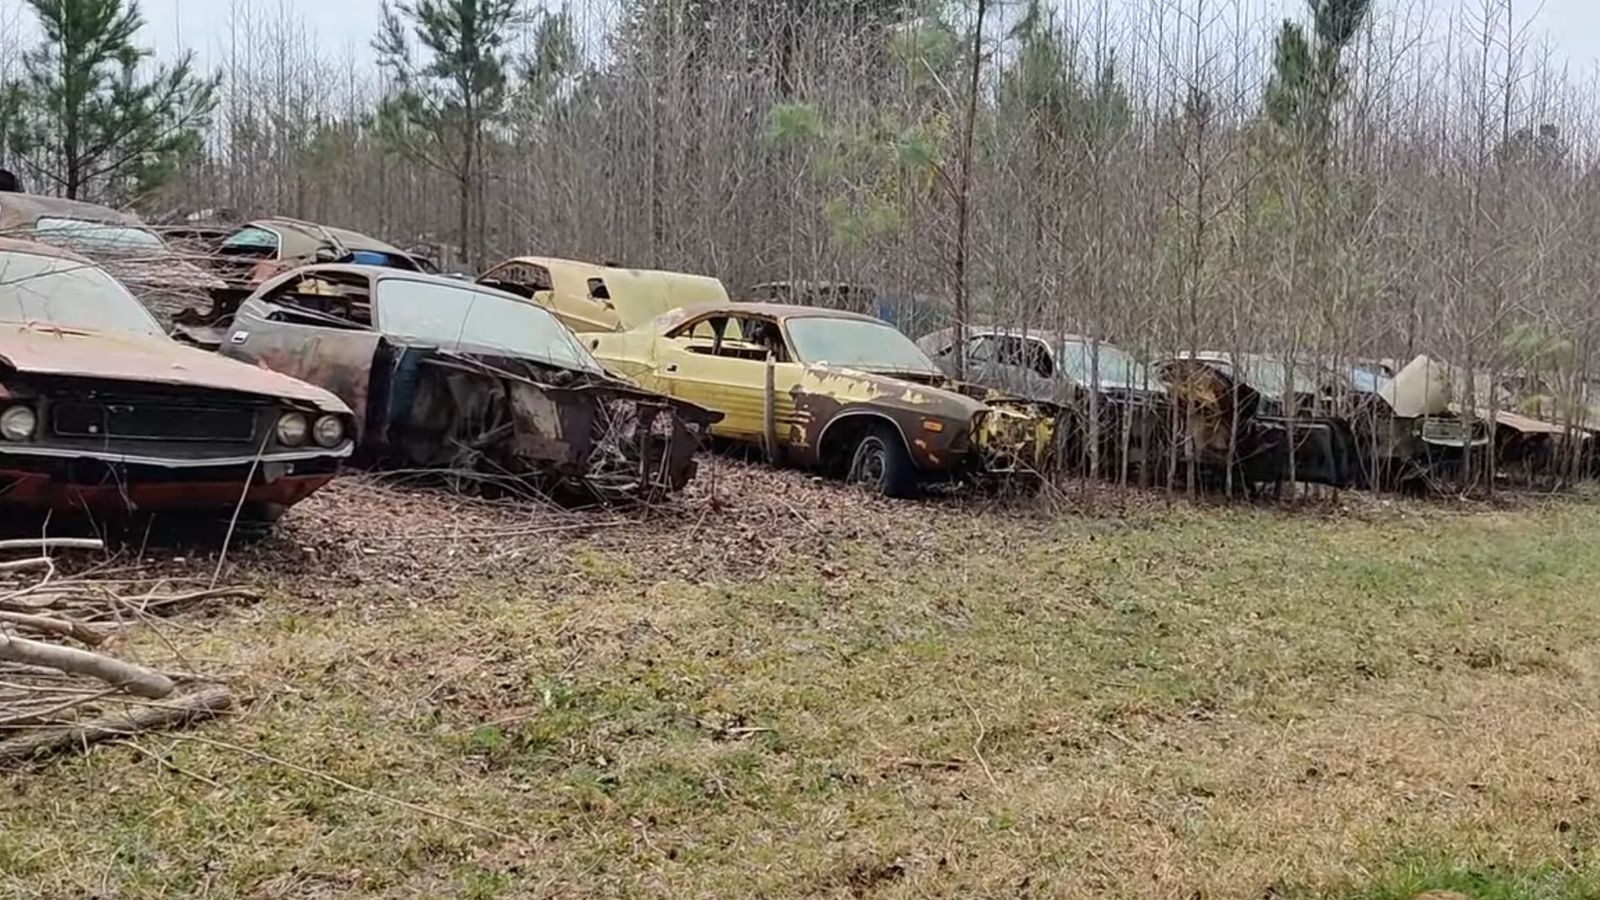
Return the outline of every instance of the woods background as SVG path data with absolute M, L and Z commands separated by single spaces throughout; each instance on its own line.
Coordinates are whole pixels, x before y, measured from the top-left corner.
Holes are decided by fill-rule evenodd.
M 0 63 L 8 122 L 0 158 L 34 189 L 135 207 L 152 219 L 212 208 L 237 217 L 277 213 L 365 230 L 402 245 L 430 244 L 448 266 L 467 270 L 525 251 L 712 273 L 738 291 L 760 280 L 838 279 L 929 298 L 937 309 L 1093 335 L 1144 353 L 1190 348 L 1269 351 L 1296 358 L 1437 356 L 1469 369 L 1540 374 L 1566 401 L 1580 401 L 1597 352 L 1593 302 L 1600 215 L 1593 78 L 1573 75 L 1523 31 L 1511 0 L 1473 0 L 1446 12 L 1399 0 L 1312 0 L 1287 22 L 1241 0 L 969 0 L 908 4 L 889 0 L 633 0 L 538 7 L 515 0 L 421 0 L 389 7 L 368 51 L 334 55 L 275 3 L 234 0 L 219 71 L 198 72 L 191 61 L 108 55 L 103 82 L 110 105 L 118 84 L 184 85 L 126 162 L 70 186 L 60 145 L 69 115 L 44 87 L 55 65 L 29 22 L 57 7 L 128 8 L 118 0 L 32 0 L 0 14 Z

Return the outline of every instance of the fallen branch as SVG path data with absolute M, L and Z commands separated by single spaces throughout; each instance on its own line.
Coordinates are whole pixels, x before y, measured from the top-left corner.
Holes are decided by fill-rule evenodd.
M 127 601 L 131 604 L 137 602 L 138 609 L 146 612 L 155 609 L 227 597 L 245 601 L 256 602 L 261 600 L 263 595 L 257 591 L 234 587 L 222 587 L 195 591 L 182 594 L 151 596 Z
M 75 696 L 71 699 L 49 707 L 0 718 L 0 727 L 8 727 L 39 722 L 61 713 L 99 700 L 119 692 L 119 688 L 108 688 L 95 693 Z
M 0 742 L 0 764 L 21 762 L 109 739 L 125 737 L 154 729 L 176 727 L 212 717 L 232 707 L 232 695 L 224 688 L 212 688 L 159 707 L 145 707 L 108 714 L 69 728 Z
M 105 642 L 108 636 L 107 631 L 75 620 L 0 610 L 0 621 L 38 632 L 69 638 L 91 646 L 97 646 Z
M 973 751 L 975 756 L 992 787 L 998 787 L 998 783 L 991 769 L 982 753 L 981 747 L 987 732 L 982 720 L 973 706 L 963 698 L 964 702 L 978 727 L 978 733 L 973 742 Z
M 41 551 L 55 549 L 104 550 L 104 543 L 98 539 L 88 538 L 28 538 L 0 540 L 0 553 L 18 550 L 36 550 Z
M 175 686 L 171 679 L 156 671 L 91 652 L 14 637 L 0 633 L 0 660 L 55 669 L 64 672 L 94 677 L 107 683 L 124 687 L 132 694 L 152 699 L 160 699 L 169 695 Z

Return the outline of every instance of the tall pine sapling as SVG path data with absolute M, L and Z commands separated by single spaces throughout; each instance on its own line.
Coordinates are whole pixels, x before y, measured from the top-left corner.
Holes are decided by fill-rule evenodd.
M 6 142 L 39 184 L 73 199 L 101 199 L 115 204 L 148 193 L 170 178 L 184 158 L 196 155 L 216 104 L 217 79 L 196 75 L 191 52 L 183 54 L 173 65 L 157 67 L 149 80 L 140 78 L 141 64 L 152 52 L 133 43 L 144 22 L 135 0 L 28 0 L 45 39 L 23 59 L 23 76 L 3 87 Z
M 377 120 L 385 143 L 404 156 L 447 174 L 457 184 L 457 242 L 474 266 L 483 264 L 486 254 L 483 164 L 486 131 L 506 115 L 509 99 L 509 43 L 515 29 L 525 23 L 522 0 L 419 0 L 390 4 L 384 0 L 381 29 L 372 43 L 381 64 L 392 77 L 394 90 L 378 110 Z M 412 37 L 421 48 L 421 60 L 414 52 Z

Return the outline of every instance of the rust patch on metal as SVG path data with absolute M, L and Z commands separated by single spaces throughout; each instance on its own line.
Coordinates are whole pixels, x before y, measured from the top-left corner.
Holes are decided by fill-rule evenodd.
M 682 488 L 695 473 L 694 455 L 715 415 L 689 404 L 621 384 L 552 371 L 524 361 L 441 352 L 420 362 L 421 376 L 406 424 L 390 433 L 394 448 L 408 463 L 524 480 L 551 494 L 577 493 L 605 501 L 655 498 Z M 567 383 L 557 384 L 551 375 L 564 376 Z

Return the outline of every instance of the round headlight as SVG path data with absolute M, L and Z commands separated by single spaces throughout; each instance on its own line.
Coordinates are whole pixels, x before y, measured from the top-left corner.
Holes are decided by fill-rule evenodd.
M 305 415 L 295 412 L 282 414 L 277 422 L 276 431 L 279 443 L 288 446 L 298 446 L 303 444 L 307 438 L 309 428 Z
M 24 441 L 32 438 L 37 424 L 36 415 L 30 407 L 23 405 L 13 405 L 0 414 L 0 436 L 11 441 Z
M 344 439 L 345 427 L 339 416 L 333 415 L 324 415 L 317 419 L 313 429 L 313 438 L 317 444 L 325 448 L 330 448 L 336 446 Z

